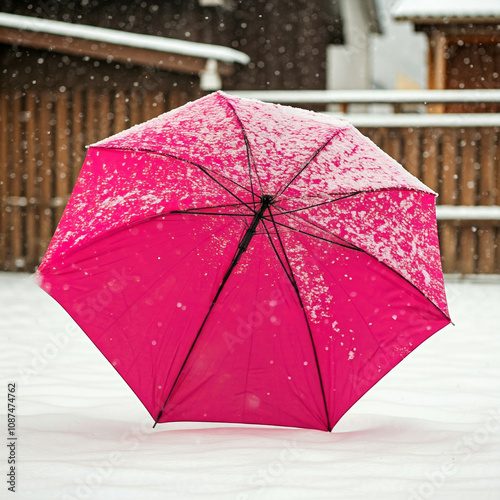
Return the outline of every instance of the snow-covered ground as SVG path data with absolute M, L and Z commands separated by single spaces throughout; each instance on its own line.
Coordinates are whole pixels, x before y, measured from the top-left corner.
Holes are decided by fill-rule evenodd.
M 3 399 L 0 412 L 6 415 L 8 383 L 16 383 L 16 496 L 7 491 L 8 426 L 4 415 L 0 423 L 2 440 L 0 498 L 37 499 L 189 499 L 240 500 L 265 499 L 500 499 L 500 277 L 481 283 L 448 279 L 447 285 L 451 314 L 456 326 L 449 326 L 432 337 L 399 365 L 347 413 L 332 433 L 310 430 L 205 424 L 162 424 L 153 429 L 151 419 L 129 388 L 56 302 L 35 286 L 29 275 L 0 273 L 0 361 Z

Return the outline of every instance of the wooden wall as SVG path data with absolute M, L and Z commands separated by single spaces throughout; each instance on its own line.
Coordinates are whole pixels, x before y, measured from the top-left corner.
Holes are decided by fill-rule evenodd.
M 4 69 L 0 84 L 0 270 L 13 270 L 33 271 L 43 256 L 75 183 L 86 153 L 85 146 L 183 104 L 200 96 L 197 77 L 156 71 L 151 68 L 129 67 L 101 62 L 25 49 L 15 49 L 0 45 L 0 60 Z
M 496 42 L 473 40 L 470 41 L 449 43 L 447 53 L 447 68 L 445 89 L 500 89 L 500 43 Z M 500 112 L 500 104 L 482 103 L 480 104 L 455 104 L 446 106 L 447 112 L 459 113 L 464 112 L 472 112 L 477 113 L 492 112 L 496 113 Z
M 428 89 L 500 89 L 500 33 L 497 22 L 492 18 L 489 22 L 470 19 L 467 23 L 454 23 L 444 19 L 442 23 L 430 24 L 422 24 L 416 23 L 415 30 L 424 32 L 428 38 Z M 428 107 L 429 112 L 469 113 L 500 112 L 500 105 L 496 103 L 456 103 L 452 104 L 436 104 Z
M 326 53 L 328 44 L 338 44 L 343 42 L 342 25 L 337 1 L 307 0 L 276 0 L 272 2 L 260 0 L 237 1 L 238 6 L 231 14 L 233 34 L 225 34 L 232 46 L 248 54 L 252 63 L 242 68 L 224 83 L 227 88 L 238 90 L 326 89 Z
M 343 39 L 339 0 L 232 0 L 230 9 L 219 7 L 201 7 L 198 0 L 172 0 L 168 1 L 146 0 L 141 1 L 91 0 L 85 3 L 56 1 L 36 3 L 31 0 L 3 0 L 0 11 L 107 28 L 191 41 L 227 46 L 248 54 L 252 62 L 222 82 L 225 89 L 326 89 L 326 52 L 328 44 L 342 43 Z

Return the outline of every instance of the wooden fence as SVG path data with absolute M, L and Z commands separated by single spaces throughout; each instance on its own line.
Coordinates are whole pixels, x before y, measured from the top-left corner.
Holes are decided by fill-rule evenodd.
M 39 263 L 54 232 L 77 178 L 86 153 L 85 146 L 184 103 L 189 99 L 183 91 L 161 92 L 146 92 L 142 89 L 100 91 L 76 88 L 57 92 L 43 90 L 39 93 L 0 90 L 0 270 L 13 270 L 33 271 Z
M 179 91 L 166 94 L 124 90 L 101 92 L 76 88 L 57 93 L 45 92 L 35 95 L 24 93 L 0 93 L 0 180 L 0 269 L 32 271 L 39 263 L 54 231 L 77 177 L 85 155 L 84 146 L 184 103 L 188 98 Z M 439 194 L 438 204 L 448 207 L 498 207 L 500 203 L 500 119 L 498 115 L 402 115 L 391 115 L 346 115 L 362 132 Z M 466 217 L 457 215 L 440 219 L 438 223 L 444 271 L 448 273 L 500 273 L 500 218 L 470 214 Z M 485 101 L 500 101 L 499 95 L 489 94 Z M 481 95 L 476 92 L 469 97 L 477 102 Z M 368 97 L 360 93 L 361 102 L 368 102 Z M 389 97 L 383 94 L 382 102 L 389 102 Z M 327 99 L 314 101 L 325 105 Z M 308 94 L 300 93 L 301 100 Z

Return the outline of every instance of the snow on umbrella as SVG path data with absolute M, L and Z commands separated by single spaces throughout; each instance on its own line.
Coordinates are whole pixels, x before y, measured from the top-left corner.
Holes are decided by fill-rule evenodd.
M 83 169 L 38 273 L 41 286 L 65 308 L 133 390 L 155 421 L 205 421 L 279 425 L 330 430 L 361 396 L 423 341 L 450 322 L 446 303 L 436 229 L 435 194 L 347 122 L 308 111 L 238 98 L 217 92 L 90 146 Z

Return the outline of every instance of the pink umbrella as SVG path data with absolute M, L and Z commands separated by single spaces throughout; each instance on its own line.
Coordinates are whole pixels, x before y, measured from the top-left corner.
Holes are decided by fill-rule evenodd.
M 180 421 L 240 422 L 330 430 L 362 395 L 427 338 L 450 322 L 443 283 L 435 218 L 435 194 L 345 121 L 307 111 L 242 99 L 217 92 L 90 146 L 80 177 L 37 275 L 43 288 L 65 308 L 141 400 L 155 422 Z

